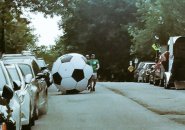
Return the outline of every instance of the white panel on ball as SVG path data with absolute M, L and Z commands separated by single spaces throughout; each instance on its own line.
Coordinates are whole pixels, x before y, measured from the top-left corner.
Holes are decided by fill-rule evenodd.
M 86 64 L 84 60 L 83 61 L 82 57 L 78 56 L 73 56 L 73 59 L 72 57 L 71 61 L 75 69 L 83 69 L 84 68 Z
M 70 90 L 75 89 L 77 83 L 71 76 L 70 78 L 66 78 L 62 79 L 61 86 L 65 88 L 65 90 Z
M 62 77 L 63 78 L 71 77 L 74 70 L 74 69 L 73 65 L 69 62 L 65 63 L 62 63 L 60 66 L 58 72 L 59 70 L 59 73 Z
M 54 62 L 52 69 L 52 74 L 56 73 L 56 71 L 57 73 L 61 64 L 61 62 L 59 58 Z
M 90 79 L 93 73 L 93 70 L 91 66 L 86 64 L 84 68 L 84 75 L 86 79 Z
M 82 91 L 86 89 L 87 88 L 88 80 L 86 79 L 82 79 L 84 80 L 79 81 L 76 86 L 76 89 L 80 91 Z

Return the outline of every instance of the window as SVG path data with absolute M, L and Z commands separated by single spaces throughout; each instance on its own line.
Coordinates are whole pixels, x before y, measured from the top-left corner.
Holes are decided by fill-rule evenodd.
M 46 64 L 44 60 L 38 60 L 38 63 L 40 67 L 46 67 Z
M 9 84 L 7 82 L 7 80 L 4 73 L 2 69 L 2 66 L 0 66 L 0 76 L 1 80 L 0 85 L 0 91 L 2 91 L 5 84 Z
M 18 66 L 19 66 L 21 70 L 23 75 L 26 76 L 28 74 L 32 74 L 32 75 L 34 78 L 31 68 L 32 67 L 26 64 L 18 64 Z
M 32 64 L 33 70 L 35 75 L 37 75 L 38 74 L 40 70 L 39 67 L 35 61 L 33 61 Z
M 10 75 L 13 80 L 17 80 L 21 82 L 21 79 L 18 73 L 18 72 L 15 67 L 12 67 L 8 66 L 7 69 Z

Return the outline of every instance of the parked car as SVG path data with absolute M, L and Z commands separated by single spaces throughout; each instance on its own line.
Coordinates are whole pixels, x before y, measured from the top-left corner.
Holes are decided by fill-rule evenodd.
M 20 99 L 21 105 L 21 122 L 23 126 L 23 129 L 28 130 L 30 130 L 32 125 L 34 124 L 34 94 L 35 94 L 34 90 L 36 90 L 36 86 L 34 86 L 31 84 L 30 84 L 32 79 L 28 73 L 25 77 L 24 77 L 18 65 L 14 64 L 7 64 L 5 65 L 13 81 L 19 84 L 20 88 L 16 88 L 18 89 L 16 91 Z
M 10 77 L 2 61 L 0 61 L 0 76 L 1 80 L 0 85 L 0 93 L 2 94 L 2 98 L 3 97 L 8 98 L 12 100 L 8 100 L 7 103 L 9 107 L 12 111 L 12 117 L 15 122 L 15 128 L 12 129 L 20 130 L 22 129 L 21 120 L 21 107 L 19 98 L 15 91 L 17 87 L 18 88 L 19 86 L 15 83 L 17 82 L 13 82 Z M 8 91 L 6 91 L 4 95 L 3 96 L 3 91 L 5 91 L 4 88 L 6 88 L 10 90 L 11 92 L 12 90 L 12 96 L 8 94 L 6 95 L 6 92 L 8 93 Z M 5 95 L 7 96 L 5 97 L 5 96 Z
M 2 57 L 3 60 L 18 59 L 33 59 L 36 63 L 39 68 L 44 75 L 45 80 L 48 87 L 53 83 L 53 81 L 52 76 L 48 68 L 48 66 L 45 62 L 43 58 L 37 58 L 35 54 L 30 51 L 22 51 L 22 53 L 20 54 L 3 54 Z
M 155 65 L 152 69 L 150 76 L 149 82 L 152 84 L 152 82 L 155 86 L 159 86 L 158 85 L 162 87 L 164 86 L 164 79 L 165 71 L 167 71 L 168 67 L 169 52 L 167 51 L 163 52 L 159 57 L 158 60 Z
M 149 74 L 149 83 L 152 84 L 153 84 L 153 78 L 155 74 L 155 65 L 150 66 L 152 67 L 146 72 Z
M 154 65 L 156 64 L 154 62 L 150 64 L 145 64 L 147 65 L 142 67 L 145 67 L 141 70 L 143 71 L 142 74 L 143 72 L 142 76 L 143 82 L 148 83 L 149 82 L 150 74 L 153 64 Z
M 185 88 L 185 63 L 184 65 L 185 57 L 185 37 L 183 36 L 180 36 L 176 37 L 170 37 L 168 42 L 169 50 L 169 58 L 168 67 L 166 71 L 164 73 L 164 86 L 165 88 L 169 88 L 175 86 L 176 89 L 180 89 Z
M 48 88 L 53 82 L 52 75 L 48 67 L 48 64 L 46 64 L 44 59 L 42 58 L 37 58 L 37 60 L 38 64 L 45 76 L 45 78 Z
M 41 71 L 38 65 L 35 60 L 30 58 L 26 59 L 22 58 L 24 59 L 17 58 L 19 59 L 13 58 L 15 59 L 3 59 L 5 64 L 17 63 L 20 68 L 22 72 L 24 77 L 29 74 L 31 74 L 32 79 L 30 83 L 36 86 L 36 91 L 35 96 L 34 94 L 35 100 L 34 115 L 35 119 L 38 119 L 39 114 L 45 114 L 47 113 L 48 97 L 48 92 L 46 83 L 44 78 L 44 74 Z
M 148 73 L 146 76 L 146 73 L 151 66 L 155 64 L 155 62 L 143 62 L 143 64 L 141 68 L 140 69 L 138 76 L 138 82 L 146 82 L 147 81 L 148 83 L 149 77 Z
M 138 82 L 139 73 L 142 68 L 144 64 L 144 62 L 140 62 L 134 72 L 134 81 Z
M 2 55 L 2 59 L 6 60 L 9 59 L 31 59 L 35 60 L 38 65 L 37 60 L 37 59 L 36 55 L 29 51 L 22 51 L 22 53 L 18 54 L 4 54 Z

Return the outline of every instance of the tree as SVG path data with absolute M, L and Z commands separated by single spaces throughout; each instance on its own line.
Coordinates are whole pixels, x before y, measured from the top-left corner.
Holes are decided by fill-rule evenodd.
M 61 10 L 62 20 L 60 25 L 64 30 L 64 34 L 57 42 L 57 46 L 59 46 L 63 53 L 75 52 L 84 54 L 88 54 L 95 53 L 101 64 L 100 74 L 109 79 L 112 72 L 118 74 L 122 70 L 127 70 L 128 65 L 131 41 L 127 31 L 127 24 L 135 20 L 133 14 L 136 10 L 135 11 L 134 1 L 120 0 L 77 0 L 69 1 L 66 7 Z
M 57 13 L 60 8 L 64 6 L 60 0 L 50 1 L 52 0 L 4 0 L 0 1 L 0 46 L 1 50 L 0 51 L 4 53 L 4 52 L 13 53 L 19 52 L 23 49 L 24 49 L 37 46 L 35 44 L 37 37 L 33 35 L 32 30 L 28 25 L 29 25 L 29 21 L 25 18 L 22 17 L 23 11 L 23 10 L 27 10 L 33 12 L 42 12 L 46 15 L 48 15 L 48 14 L 52 16 Z
M 137 0 L 136 4 L 137 8 L 137 22 L 129 26 L 128 31 L 129 29 L 129 33 L 133 38 L 133 44 L 132 48 L 133 52 L 135 55 L 139 55 L 140 57 L 141 58 L 149 60 L 154 59 L 155 52 L 153 51 L 151 47 L 153 43 L 157 42 L 161 45 L 167 45 L 168 38 L 171 36 L 183 35 L 184 33 L 184 28 L 185 22 L 184 13 L 185 1 L 170 0 L 166 1 L 162 0 Z M 156 41 L 155 36 L 159 36 L 159 41 Z

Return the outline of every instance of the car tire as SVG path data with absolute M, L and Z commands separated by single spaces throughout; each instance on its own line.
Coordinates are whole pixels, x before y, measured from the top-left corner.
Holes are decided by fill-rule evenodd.
M 48 106 L 48 94 L 46 89 L 45 95 L 46 101 L 43 106 L 40 110 L 40 113 L 44 115 L 47 114 Z
M 159 80 L 156 80 L 155 77 L 153 82 L 155 83 L 152 83 L 156 86 L 160 85 L 159 84 Z
M 6 122 L 7 128 L 7 130 L 16 130 L 16 125 L 10 122 Z
M 164 79 L 165 81 L 164 77 L 163 75 L 163 77 L 160 81 L 160 86 L 163 87 L 164 87 Z
M 34 107 L 34 120 L 38 120 L 39 116 L 38 104 L 37 106 L 37 103 Z
M 146 81 L 145 77 L 142 77 L 142 82 L 145 83 L 146 83 Z
M 147 76 L 146 79 L 146 83 L 149 83 L 149 76 Z
M 153 84 L 152 80 L 150 79 L 153 77 L 149 76 L 149 84 Z
M 44 103 L 44 106 L 41 108 L 39 113 L 41 113 L 43 115 L 47 114 L 48 106 L 48 102 Z
M 22 130 L 31 130 L 32 125 L 31 121 L 32 123 L 31 114 L 30 112 L 29 119 L 29 124 L 25 125 L 22 126 Z

